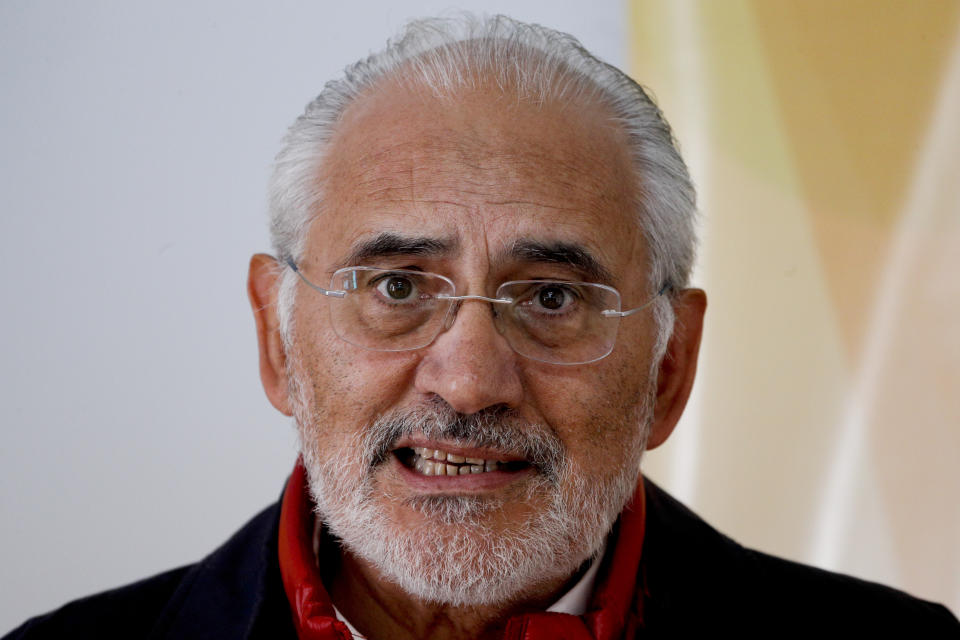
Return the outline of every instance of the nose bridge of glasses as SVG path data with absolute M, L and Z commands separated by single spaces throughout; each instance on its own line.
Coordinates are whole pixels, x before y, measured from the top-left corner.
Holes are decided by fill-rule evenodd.
M 455 295 L 439 294 L 436 298 L 456 302 L 460 302 L 470 300 L 484 301 L 496 304 L 509 304 L 513 302 L 513 300 L 509 298 L 494 298 L 478 295 Z
M 449 303 L 449 307 L 443 323 L 443 331 L 449 330 L 453 325 L 459 315 L 460 308 L 463 302 L 472 301 L 486 302 L 495 305 L 512 304 L 513 300 L 509 298 L 496 298 L 479 295 L 467 295 L 439 294 L 436 297 Z M 500 325 L 501 314 L 496 310 L 496 306 L 491 307 L 493 312 L 494 322 L 498 333 L 502 333 L 502 329 Z

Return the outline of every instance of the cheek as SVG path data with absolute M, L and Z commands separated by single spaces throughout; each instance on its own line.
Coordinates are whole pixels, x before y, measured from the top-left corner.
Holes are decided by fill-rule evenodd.
M 316 426 L 328 435 L 341 434 L 352 436 L 383 414 L 399 406 L 410 386 L 414 367 L 411 354 L 380 353 L 368 351 L 344 342 L 334 335 L 302 345 L 298 350 L 301 375 L 311 397 L 314 414 L 313 419 L 320 423 Z
M 573 459 L 611 460 L 615 463 L 627 455 L 623 445 L 634 440 L 642 426 L 640 420 L 648 386 L 647 376 L 640 373 L 640 368 L 623 361 L 600 361 L 602 366 L 594 365 L 575 370 L 561 369 L 528 377 L 528 396 L 536 402 L 538 411 L 562 440 Z

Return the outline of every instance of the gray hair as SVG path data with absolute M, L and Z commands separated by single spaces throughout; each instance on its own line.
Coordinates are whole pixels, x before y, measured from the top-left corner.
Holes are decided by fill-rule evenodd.
M 271 235 L 275 252 L 280 262 L 301 260 L 309 223 L 323 208 L 323 186 L 318 177 L 331 137 L 343 112 L 366 91 L 387 79 L 432 92 L 437 97 L 447 96 L 485 80 L 515 91 L 521 98 L 542 103 L 549 100 L 588 100 L 609 109 L 612 119 L 626 133 L 637 182 L 636 214 L 647 246 L 649 287 L 652 293 L 666 287 L 675 291 L 687 285 L 695 254 L 695 191 L 666 119 L 642 87 L 618 69 L 594 57 L 574 37 L 537 25 L 524 23 L 502 16 L 483 18 L 465 15 L 451 19 L 424 19 L 410 22 L 396 40 L 389 41 L 385 49 L 347 67 L 342 77 L 328 82 L 288 131 L 277 159 L 269 187 Z M 286 268 L 280 287 L 278 309 L 281 329 L 286 340 L 291 334 L 296 275 Z M 674 313 L 668 300 L 661 296 L 654 308 L 659 331 L 656 360 L 662 356 L 673 327 Z

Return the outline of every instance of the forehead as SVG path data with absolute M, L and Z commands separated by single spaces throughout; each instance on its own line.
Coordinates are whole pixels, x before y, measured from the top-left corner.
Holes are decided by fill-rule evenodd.
M 325 196 L 323 210 L 311 227 L 307 256 L 330 270 L 358 243 L 384 232 L 435 238 L 462 252 L 485 252 L 491 261 L 520 241 L 582 245 L 615 273 L 642 258 L 643 248 L 634 214 L 635 186 L 624 136 L 602 108 L 581 102 L 535 104 L 497 88 L 481 87 L 441 98 L 393 84 L 373 90 L 348 107 L 331 142 L 320 176 Z

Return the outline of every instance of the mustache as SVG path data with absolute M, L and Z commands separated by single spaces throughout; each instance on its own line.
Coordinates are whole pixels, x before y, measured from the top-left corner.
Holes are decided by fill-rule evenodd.
M 401 439 L 419 434 L 430 439 L 452 440 L 472 446 L 495 449 L 522 455 L 525 460 L 549 478 L 557 479 L 565 461 L 565 449 L 559 437 L 546 425 L 521 418 L 513 409 L 500 405 L 489 407 L 472 414 L 458 413 L 445 403 L 438 403 L 432 406 L 396 411 L 378 418 L 364 433 L 362 447 L 371 469 L 386 462 Z

